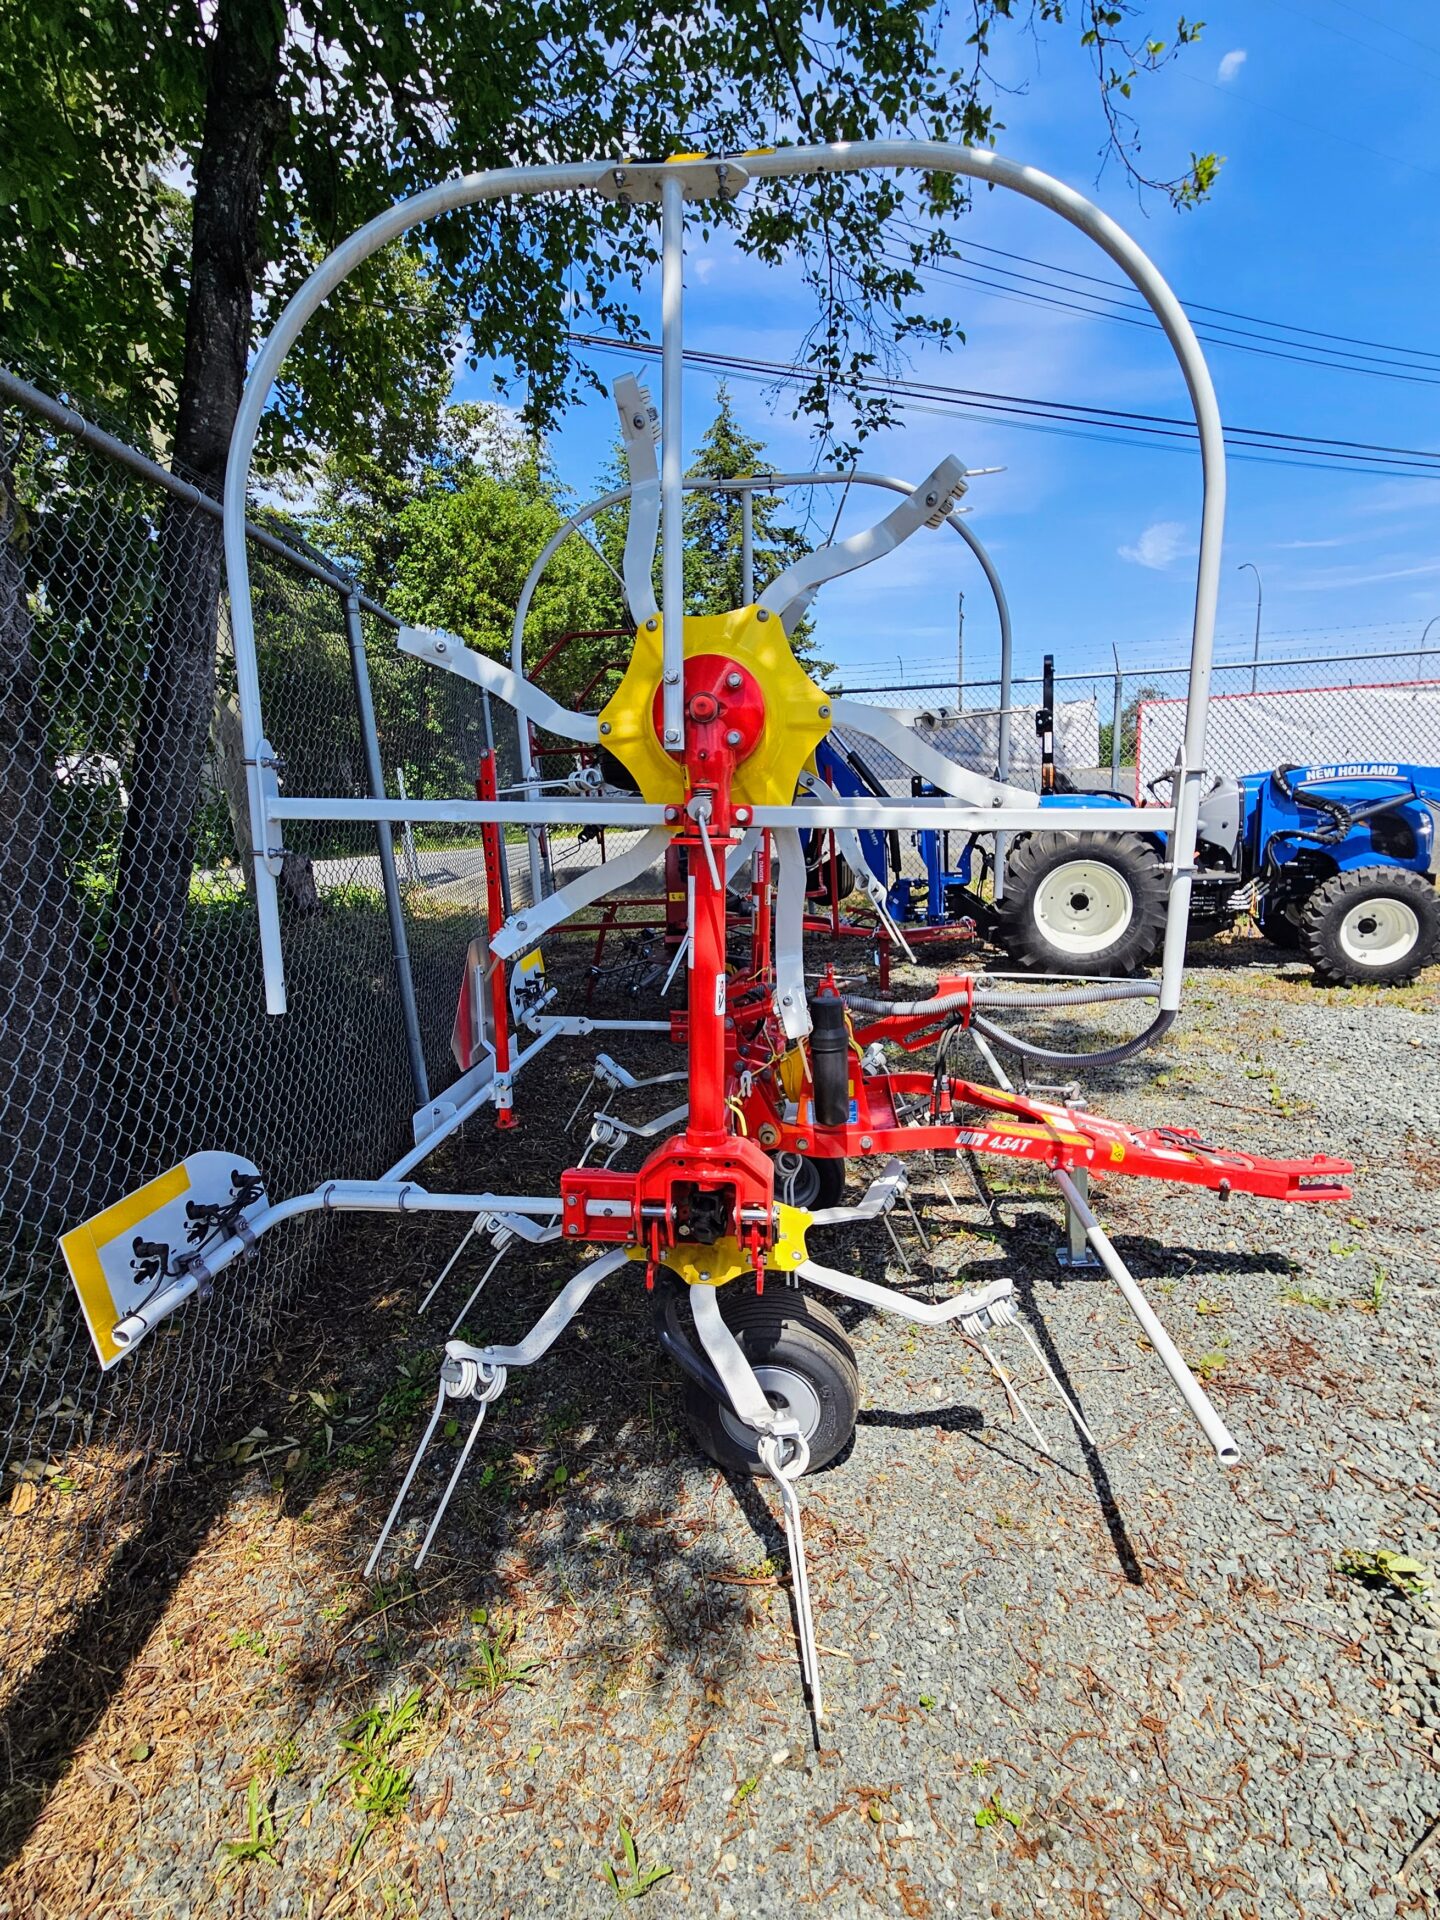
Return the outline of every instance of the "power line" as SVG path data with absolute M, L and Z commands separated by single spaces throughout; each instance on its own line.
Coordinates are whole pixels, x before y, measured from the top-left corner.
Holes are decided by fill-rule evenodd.
M 1255 346 L 1243 340 L 1231 340 L 1199 325 L 1195 333 L 1205 345 L 1232 349 L 1237 353 L 1258 353 L 1262 359 L 1283 359 L 1301 367 L 1324 367 L 1332 372 L 1358 372 L 1376 380 L 1400 380 L 1409 386 L 1440 386 L 1440 367 L 1422 372 L 1400 372 L 1378 362 L 1368 365 L 1300 351 L 1291 354 L 1278 346 Z M 1130 313 L 1106 313 L 1102 307 L 1082 307 L 1072 300 L 1062 300 L 1053 294 L 1032 294 L 1019 286 L 1008 286 L 948 267 L 925 267 L 919 271 L 963 282 L 998 300 L 1020 300 L 1081 314 L 1093 321 L 1114 321 L 1121 326 L 1137 326 L 1146 332 L 1162 332 L 1161 322 L 1134 311 Z M 893 252 L 882 256 L 896 265 L 911 265 Z M 1006 273 L 1005 267 L 986 267 L 980 262 L 981 273 Z M 1009 275 L 1020 280 L 1033 280 L 1033 275 Z M 1089 294 L 1089 300 L 1103 300 L 1101 294 Z M 1288 342 L 1288 346 L 1300 346 L 1300 342 Z
M 979 262 L 969 262 L 970 272 L 934 263 L 915 270 L 971 285 L 996 298 L 1026 301 L 1159 333 L 1164 331 L 1148 307 L 1134 307 L 1120 300 Z M 1440 361 L 1432 368 L 1409 362 L 1409 370 L 1401 364 L 1352 355 L 1342 357 L 1326 347 L 1307 350 L 1302 342 L 1272 338 L 1273 344 L 1255 344 L 1267 336 L 1251 335 L 1243 339 L 1225 337 L 1243 330 L 1199 321 L 1196 334 L 1206 344 L 1310 366 L 1413 384 L 1440 386 Z M 1005 283 L 1012 280 L 1055 289 L 1044 293 Z M 882 256 L 893 264 L 914 266 L 901 255 L 891 252 Z M 1107 308 L 1122 308 L 1122 312 L 1077 304 L 1079 300 L 1105 301 Z M 1075 300 L 1061 298 L 1062 294 L 1076 294 Z
M 1181 303 L 1190 314 L 1208 314 L 1246 322 L 1279 335 L 1294 333 L 1309 339 L 1333 341 L 1344 348 L 1359 347 L 1430 362 L 1440 369 L 1440 350 L 1411 348 L 1299 325 L 1182 298 Z M 1087 283 L 1130 298 L 1134 311 L 1144 314 L 1152 311 L 1140 299 L 1133 283 L 1098 275 L 964 238 L 965 254 L 980 252 Z M 908 229 L 923 239 L 925 230 L 910 221 Z M 984 266 L 984 262 L 969 261 L 972 267 Z M 1082 291 L 1061 286 L 1060 292 Z M 1281 338 L 1278 344 L 1294 344 Z
M 1143 437 L 1152 444 L 1195 445 L 1199 438 L 1194 424 L 1169 416 L 990 392 L 882 376 L 860 376 L 853 383 L 855 387 L 901 400 L 927 402 L 947 410 L 1055 431 L 1100 430 L 1113 441 L 1128 436 Z M 1225 439 L 1238 459 L 1288 455 L 1296 464 L 1402 477 L 1440 475 L 1440 452 L 1319 437 L 1262 428 L 1226 426 Z M 785 384 L 813 384 L 817 376 L 812 369 L 754 358 L 687 348 L 683 359 L 692 366 Z M 568 336 L 574 344 L 615 353 L 657 358 L 661 348 L 648 341 L 627 341 L 576 331 Z

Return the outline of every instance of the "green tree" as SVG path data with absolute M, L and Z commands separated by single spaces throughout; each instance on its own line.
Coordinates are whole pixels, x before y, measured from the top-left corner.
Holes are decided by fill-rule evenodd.
M 401 0 L 212 0 L 7 0 L 0 19 L 0 351 L 41 359 L 52 382 L 123 397 L 133 429 L 150 431 L 200 487 L 218 492 L 251 349 L 321 253 L 391 201 L 455 173 L 567 155 L 734 151 L 771 140 L 857 140 L 893 132 L 980 143 L 994 132 L 988 50 L 998 29 L 1067 21 L 1093 51 L 1110 141 L 1135 168 L 1122 108 L 1136 73 L 1170 57 L 1158 42 L 1126 45 L 1127 0 L 972 0 L 974 25 L 958 65 L 941 53 L 941 0 L 762 0 L 755 9 L 696 4 L 663 16 L 639 0 L 437 0 L 421 9 Z M 318 444 L 374 454 L 437 431 L 452 350 L 510 359 L 526 383 L 530 417 L 542 421 L 579 388 L 566 341 L 576 321 L 631 328 L 626 292 L 654 261 L 654 221 L 596 199 L 568 198 L 471 208 L 374 258 L 317 316 L 288 366 L 266 424 L 265 461 L 302 466 Z M 132 746 L 106 993 L 132 1003 L 162 987 L 187 898 L 193 813 L 213 699 L 221 547 L 211 520 L 172 501 L 159 526 L 159 594 Z M 925 309 L 917 268 L 954 247 L 950 219 L 965 191 L 951 176 L 841 176 L 768 186 L 696 218 L 733 225 L 739 245 L 764 262 L 797 255 L 817 296 L 820 316 L 806 346 L 815 377 L 800 405 L 829 424 L 847 379 L 915 336 L 951 337 L 954 323 Z M 1203 193 L 1216 163 L 1206 156 L 1168 186 L 1178 201 Z M 884 416 L 885 400 L 852 396 L 848 416 L 859 429 Z M 0 712 L 0 731 L 35 727 L 34 714 Z M 4 796 L 7 812 L 26 812 L 26 796 Z M 0 580 L 0 608 L 21 604 Z M 26 700 L 24 675 L 5 697 Z
M 531 564 L 565 517 L 553 491 L 533 464 L 509 480 L 476 470 L 454 488 L 435 489 L 402 511 L 396 523 L 397 549 L 388 603 L 403 619 L 444 626 L 492 657 L 508 658 L 516 605 Z M 612 573 L 588 542 L 577 536 L 563 543 L 541 576 L 525 626 L 528 660 L 561 635 L 572 630 L 612 627 L 624 621 L 623 599 Z M 575 692 L 585 683 L 594 648 L 569 649 L 545 684 L 558 698 Z
M 687 498 L 684 511 L 686 611 L 697 614 L 722 613 L 742 605 L 742 514 L 738 495 L 695 493 Z M 745 433 L 735 415 L 726 382 L 720 382 L 716 394 L 716 414 L 701 440 L 689 475 L 728 479 L 751 476 L 768 471 L 765 442 Z M 811 543 L 793 526 L 781 523 L 782 499 L 776 494 L 754 493 L 752 499 L 754 589 L 757 596 L 780 571 L 807 552 Z

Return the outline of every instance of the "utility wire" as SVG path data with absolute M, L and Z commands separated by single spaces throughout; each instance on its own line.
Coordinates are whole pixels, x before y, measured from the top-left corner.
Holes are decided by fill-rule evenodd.
M 970 272 L 934 263 L 917 269 L 903 254 L 888 251 L 881 256 L 892 264 L 909 266 L 923 276 L 937 276 L 976 287 L 994 297 L 1031 302 L 1162 334 L 1163 329 L 1148 308 L 1136 307 L 1117 299 L 980 262 L 969 262 Z M 1336 349 L 1309 348 L 1302 342 L 1271 337 L 1272 344 L 1255 344 L 1268 336 L 1248 334 L 1243 338 L 1226 337 L 1246 331 L 1197 319 L 1197 336 L 1206 344 L 1311 366 L 1413 384 L 1440 386 L 1440 361 L 1432 367 L 1417 363 L 1397 363 L 1349 353 L 1341 358 Z M 1079 305 L 1079 300 L 1106 301 L 1106 307 Z M 1051 292 L 1033 292 L 1029 287 L 1051 287 Z M 1015 287 L 1010 280 L 1029 284 Z
M 1410 373 L 1338 359 L 1317 357 L 1314 353 L 1284 351 L 1280 348 L 1255 345 L 1197 328 L 1197 337 L 1205 344 L 1334 371 L 1349 372 L 1411 384 L 1440 386 L 1440 370 Z M 1058 297 L 1009 286 L 957 270 L 934 267 L 925 270 L 975 287 L 995 298 L 1058 308 L 1087 317 L 1099 318 L 1157 333 L 1162 331 L 1157 320 L 1085 306 Z M 888 260 L 897 261 L 897 256 L 885 255 Z
M 1136 435 L 1156 444 L 1197 444 L 1195 425 L 1175 417 L 954 387 L 900 378 L 861 375 L 854 383 L 858 388 L 980 416 L 1010 419 L 1011 424 L 1045 426 L 1058 432 L 1100 428 L 1114 440 Z M 1287 454 L 1303 465 L 1400 476 L 1440 476 L 1440 452 L 1231 425 L 1225 428 L 1226 442 L 1240 459 Z M 755 358 L 687 349 L 683 359 L 692 366 L 785 384 L 810 384 L 815 376 L 808 368 Z M 643 340 L 625 341 L 602 335 L 574 332 L 568 336 L 573 344 L 610 352 L 654 358 L 660 354 L 659 345 Z
M 1220 326 L 1220 320 L 1239 320 L 1266 331 L 1246 336 L 1284 346 L 1301 344 L 1284 337 L 1292 333 L 1313 341 L 1333 341 L 1339 349 L 1364 348 L 1421 362 L 1416 371 L 1440 370 L 1440 350 L 1414 348 L 1294 324 L 1182 298 L 1181 303 L 1189 314 L 1219 316 L 1206 323 L 1223 332 L 1243 331 Z M 967 257 L 976 252 L 1039 269 L 1044 274 L 1082 282 L 1108 291 L 1090 297 L 1112 299 L 1115 295 L 1127 297 L 1114 303 L 1127 306 L 1142 316 L 1154 316 L 1133 284 L 971 240 L 967 235 L 962 241 L 963 254 L 954 257 L 974 270 L 989 265 Z M 1057 292 L 1080 295 L 1085 289 L 1043 279 L 1035 284 L 1050 285 Z M 919 242 L 928 238 L 925 229 L 913 222 L 903 223 Z M 946 271 L 941 259 L 934 262 L 922 261 L 916 271 Z M 1011 273 L 1012 278 L 1025 279 L 1029 276 Z M 1002 268 L 991 268 L 995 272 L 1010 272 Z

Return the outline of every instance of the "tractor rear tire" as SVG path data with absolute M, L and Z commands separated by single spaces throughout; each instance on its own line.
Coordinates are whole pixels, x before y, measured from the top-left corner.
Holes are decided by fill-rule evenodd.
M 1440 897 L 1428 875 L 1397 868 L 1371 867 L 1341 872 L 1314 890 L 1306 903 L 1302 923 L 1305 950 L 1321 981 L 1373 985 L 1408 984 L 1440 951 Z
M 853 1348 L 842 1325 L 828 1309 L 794 1287 L 774 1278 L 762 1296 L 741 1281 L 726 1285 L 719 1296 L 723 1318 L 750 1362 L 772 1406 L 795 1414 L 809 1448 L 808 1473 L 821 1470 L 846 1448 L 853 1434 L 860 1401 L 860 1381 Z M 765 1473 L 750 1431 L 727 1403 L 720 1403 L 694 1380 L 686 1379 L 686 1415 L 696 1442 L 709 1459 L 726 1471 L 754 1475 Z
M 995 906 L 996 939 L 1012 962 L 1025 970 L 1070 975 L 1129 975 L 1151 962 L 1159 948 L 1165 922 L 1166 880 L 1158 855 L 1149 842 L 1134 834 L 1044 832 L 1027 835 L 1007 859 L 1004 896 Z

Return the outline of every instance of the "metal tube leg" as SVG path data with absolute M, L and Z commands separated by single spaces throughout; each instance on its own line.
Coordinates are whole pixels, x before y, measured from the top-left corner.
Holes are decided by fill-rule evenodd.
M 1066 1197 L 1066 1245 L 1056 1250 L 1056 1262 L 1063 1270 L 1098 1270 L 1102 1264 L 1090 1247 L 1084 1222 Z M 1088 1197 L 1088 1172 L 1077 1167 L 1070 1177 L 1081 1200 Z
M 1196 1420 L 1224 1465 L 1236 1465 L 1240 1457 L 1238 1445 L 1205 1391 L 1184 1360 L 1140 1288 L 1074 1184 L 1072 1176 L 1057 1168 L 1052 1175 L 1067 1201 L 1083 1220 L 1090 1240 L 1111 1278 L 1116 1284 Z

